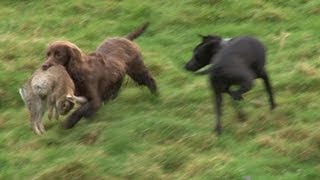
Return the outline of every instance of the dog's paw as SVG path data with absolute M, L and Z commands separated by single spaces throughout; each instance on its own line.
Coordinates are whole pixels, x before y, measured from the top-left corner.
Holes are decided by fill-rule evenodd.
M 219 136 L 222 134 L 222 127 L 221 126 L 216 126 L 214 129 L 214 131 L 218 137 Z
M 230 95 L 233 99 L 234 100 L 238 101 L 243 99 L 242 95 L 235 91 L 232 91 L 229 93 Z
M 74 125 L 78 122 L 76 120 L 69 117 L 62 125 L 64 129 L 70 129 L 74 127 Z
M 243 99 L 244 98 L 240 95 L 241 96 L 236 96 L 235 95 L 234 100 L 237 100 L 238 101 Z
M 240 122 L 244 122 L 248 119 L 247 118 L 246 114 L 242 111 L 238 111 L 237 116 L 238 121 Z

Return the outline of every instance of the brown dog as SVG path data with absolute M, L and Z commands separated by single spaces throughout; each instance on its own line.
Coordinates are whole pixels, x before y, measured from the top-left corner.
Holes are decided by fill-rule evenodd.
M 153 94 L 157 94 L 157 87 L 154 79 L 144 64 L 142 58 L 142 56 L 138 47 L 132 40 L 138 37 L 144 32 L 148 25 L 146 22 L 145 24 L 133 32 L 122 38 L 113 38 L 107 39 L 97 48 L 95 52 L 88 54 L 84 54 L 75 44 L 65 41 L 57 41 L 50 44 L 47 50 L 46 62 L 41 66 L 45 70 L 53 66 L 59 64 L 64 66 L 75 83 L 76 87 L 76 95 L 87 97 L 88 102 L 83 105 L 69 116 L 65 124 L 65 128 L 71 128 L 83 117 L 91 117 L 97 111 L 104 101 L 106 102 L 117 97 L 123 80 L 126 73 L 138 84 L 147 86 Z

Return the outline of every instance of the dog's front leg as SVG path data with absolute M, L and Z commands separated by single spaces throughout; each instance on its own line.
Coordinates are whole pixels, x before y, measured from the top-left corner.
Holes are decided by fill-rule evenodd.
M 72 128 L 82 117 L 87 117 L 85 118 L 91 117 L 94 115 L 101 105 L 101 101 L 98 102 L 94 100 L 91 100 L 84 104 L 69 116 L 67 120 L 64 125 L 65 128 L 68 129 Z
M 222 112 L 222 103 L 223 99 L 222 94 L 222 84 L 217 83 L 214 78 L 211 81 L 212 88 L 214 89 L 215 100 L 215 104 L 216 120 L 216 124 L 214 130 L 215 131 L 217 135 L 221 135 L 223 130 L 221 122 Z
M 214 129 L 217 134 L 217 135 L 221 135 L 222 133 L 221 117 L 222 115 L 222 94 L 221 92 L 217 92 L 215 93 L 216 103 L 215 107 L 216 109 L 216 114 L 217 112 L 216 117 L 217 121 L 216 124 L 215 129 Z

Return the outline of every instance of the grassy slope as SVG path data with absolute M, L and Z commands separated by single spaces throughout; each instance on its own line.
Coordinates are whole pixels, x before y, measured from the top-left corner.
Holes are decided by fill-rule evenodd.
M 226 1 L 214 0 L 156 1 L 152 0 L 104 1 L 77 0 L 70 2 L 63 0 L 51 0 L 38 2 L 29 0 L 19 1 L 1 0 L 0 5 L 0 136 L 0 179 L 19 179 L 24 178 L 53 179 L 60 177 L 67 179 L 74 178 L 102 179 L 107 178 L 164 179 L 187 179 L 191 177 L 198 179 L 243 179 L 247 176 L 257 179 L 320 179 L 320 144 L 319 120 L 320 98 L 318 98 L 320 81 L 319 21 L 320 5 L 319 0 L 260 0 Z M 152 97 L 145 88 L 137 88 L 129 78 L 118 99 L 104 106 L 93 121 L 81 121 L 74 129 L 67 131 L 60 128 L 61 122 L 44 120 L 48 132 L 42 136 L 35 136 L 28 127 L 28 116 L 26 110 L 17 93 L 17 89 L 43 60 L 46 44 L 53 40 L 62 39 L 70 40 L 87 52 L 92 51 L 105 37 L 124 35 L 146 20 L 150 21 L 151 25 L 147 32 L 136 41 L 141 47 L 147 65 L 156 77 L 161 93 L 159 98 Z M 199 41 L 198 34 L 216 33 L 228 37 L 244 34 L 254 35 L 261 39 L 268 47 L 268 68 L 276 94 L 276 99 L 279 106 L 271 114 L 268 108 L 267 98 L 260 80 L 256 82 L 255 88 L 246 95 L 243 107 L 247 114 L 247 121 L 243 123 L 237 122 L 229 97 L 225 97 L 225 105 L 223 121 L 225 129 L 224 133 L 219 139 L 211 133 L 213 122 L 211 93 L 208 88 L 206 77 L 196 77 L 182 69 L 183 65 L 191 56 L 192 49 Z

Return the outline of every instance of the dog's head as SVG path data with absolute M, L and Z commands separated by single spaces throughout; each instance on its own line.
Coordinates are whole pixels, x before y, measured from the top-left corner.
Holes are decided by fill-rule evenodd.
M 202 42 L 195 47 L 193 51 L 193 55 L 191 59 L 192 60 L 189 60 L 185 66 L 185 69 L 189 71 L 196 71 L 209 64 L 211 60 L 211 59 L 219 50 L 221 46 L 220 45 L 222 41 L 222 38 L 218 36 L 210 35 L 204 36 L 200 35 L 202 39 Z
M 78 63 L 82 61 L 83 60 L 83 56 L 81 51 L 79 47 L 72 43 L 67 41 L 56 41 L 48 45 L 46 56 L 46 60 L 42 67 L 43 70 L 46 70 L 52 66 L 55 65 L 59 64 L 67 68 L 72 63 Z

